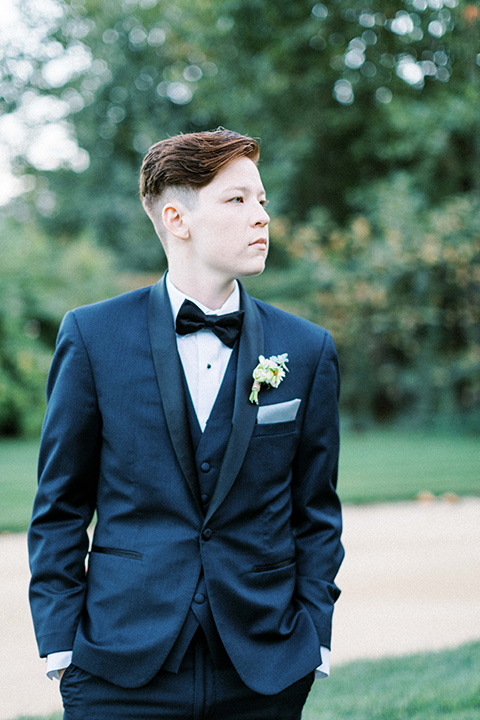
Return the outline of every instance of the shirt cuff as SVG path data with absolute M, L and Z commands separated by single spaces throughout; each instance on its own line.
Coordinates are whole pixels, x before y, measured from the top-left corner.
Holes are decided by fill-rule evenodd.
M 321 659 L 321 664 L 316 668 L 315 673 L 315 679 L 323 679 L 328 677 L 330 673 L 330 650 L 323 646 L 320 647 Z
M 63 651 L 61 652 L 52 653 L 47 656 L 47 668 L 46 675 L 51 679 L 59 679 L 59 675 L 58 671 L 67 667 L 71 664 L 72 656 L 72 651 Z M 320 649 L 321 657 L 321 664 L 315 669 L 315 679 L 323 679 L 328 677 L 330 673 L 330 650 L 322 645 Z
M 72 658 L 72 651 L 60 651 L 62 652 L 57 652 L 47 655 L 46 661 L 47 667 L 46 672 L 48 679 L 59 679 L 59 670 L 67 668 L 71 664 Z

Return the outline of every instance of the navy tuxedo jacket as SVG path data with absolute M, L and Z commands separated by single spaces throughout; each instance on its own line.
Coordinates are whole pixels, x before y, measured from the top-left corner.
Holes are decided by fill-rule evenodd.
M 327 330 L 251 298 L 241 288 L 241 306 L 246 312 L 239 345 L 232 427 L 216 488 L 206 514 L 202 513 L 182 375 L 170 305 L 162 279 L 155 285 L 68 313 L 62 322 L 47 389 L 48 400 L 39 461 L 39 484 L 29 536 L 32 577 L 30 598 L 40 655 L 73 648 L 73 662 L 81 668 L 124 687 L 144 685 L 159 671 L 187 616 L 202 568 L 214 620 L 229 656 L 244 682 L 259 693 L 274 694 L 314 669 L 320 663 L 320 645 L 330 647 L 332 610 L 339 592 L 333 581 L 342 560 L 340 504 L 335 490 L 338 458 L 338 371 L 335 347 Z M 297 415 L 278 422 L 258 422 L 258 407 L 248 400 L 259 355 L 268 356 L 289 353 L 288 373 L 277 389 L 261 388 L 259 407 L 300 399 Z M 94 545 L 86 563 L 89 525 L 96 510 Z

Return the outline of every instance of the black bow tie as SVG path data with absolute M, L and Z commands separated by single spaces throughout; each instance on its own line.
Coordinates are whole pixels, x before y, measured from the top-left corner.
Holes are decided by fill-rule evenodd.
M 226 345 L 232 349 L 242 327 L 244 311 L 239 311 L 221 315 L 206 315 L 195 303 L 185 299 L 178 313 L 176 320 L 176 332 L 180 335 L 185 335 L 196 332 L 202 329 L 209 329 Z

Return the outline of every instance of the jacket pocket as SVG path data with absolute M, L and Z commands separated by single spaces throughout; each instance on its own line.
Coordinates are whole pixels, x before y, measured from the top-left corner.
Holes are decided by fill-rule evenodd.
M 126 549 L 113 548 L 95 545 L 93 545 L 91 549 L 91 553 L 97 553 L 116 556 L 126 558 L 137 560 L 142 560 L 143 554 L 138 552 Z
M 284 568 L 294 563 L 295 561 L 295 557 L 291 557 L 284 560 L 280 561 L 276 563 L 265 565 L 258 565 L 253 567 L 253 572 L 263 572 L 272 570 L 276 570 Z
M 296 429 L 296 420 L 291 421 L 270 423 L 257 423 L 254 428 L 253 437 L 280 435 L 291 434 L 293 435 Z
M 291 421 L 295 421 L 299 407 L 301 403 L 301 399 L 297 398 L 289 401 L 267 405 L 260 405 L 257 414 L 257 424 L 268 424 L 283 423 Z

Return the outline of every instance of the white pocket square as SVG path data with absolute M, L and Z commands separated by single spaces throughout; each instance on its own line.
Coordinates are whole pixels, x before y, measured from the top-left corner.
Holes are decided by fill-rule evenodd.
M 257 424 L 281 423 L 295 420 L 299 407 L 301 403 L 301 399 L 297 398 L 289 401 L 258 407 Z

